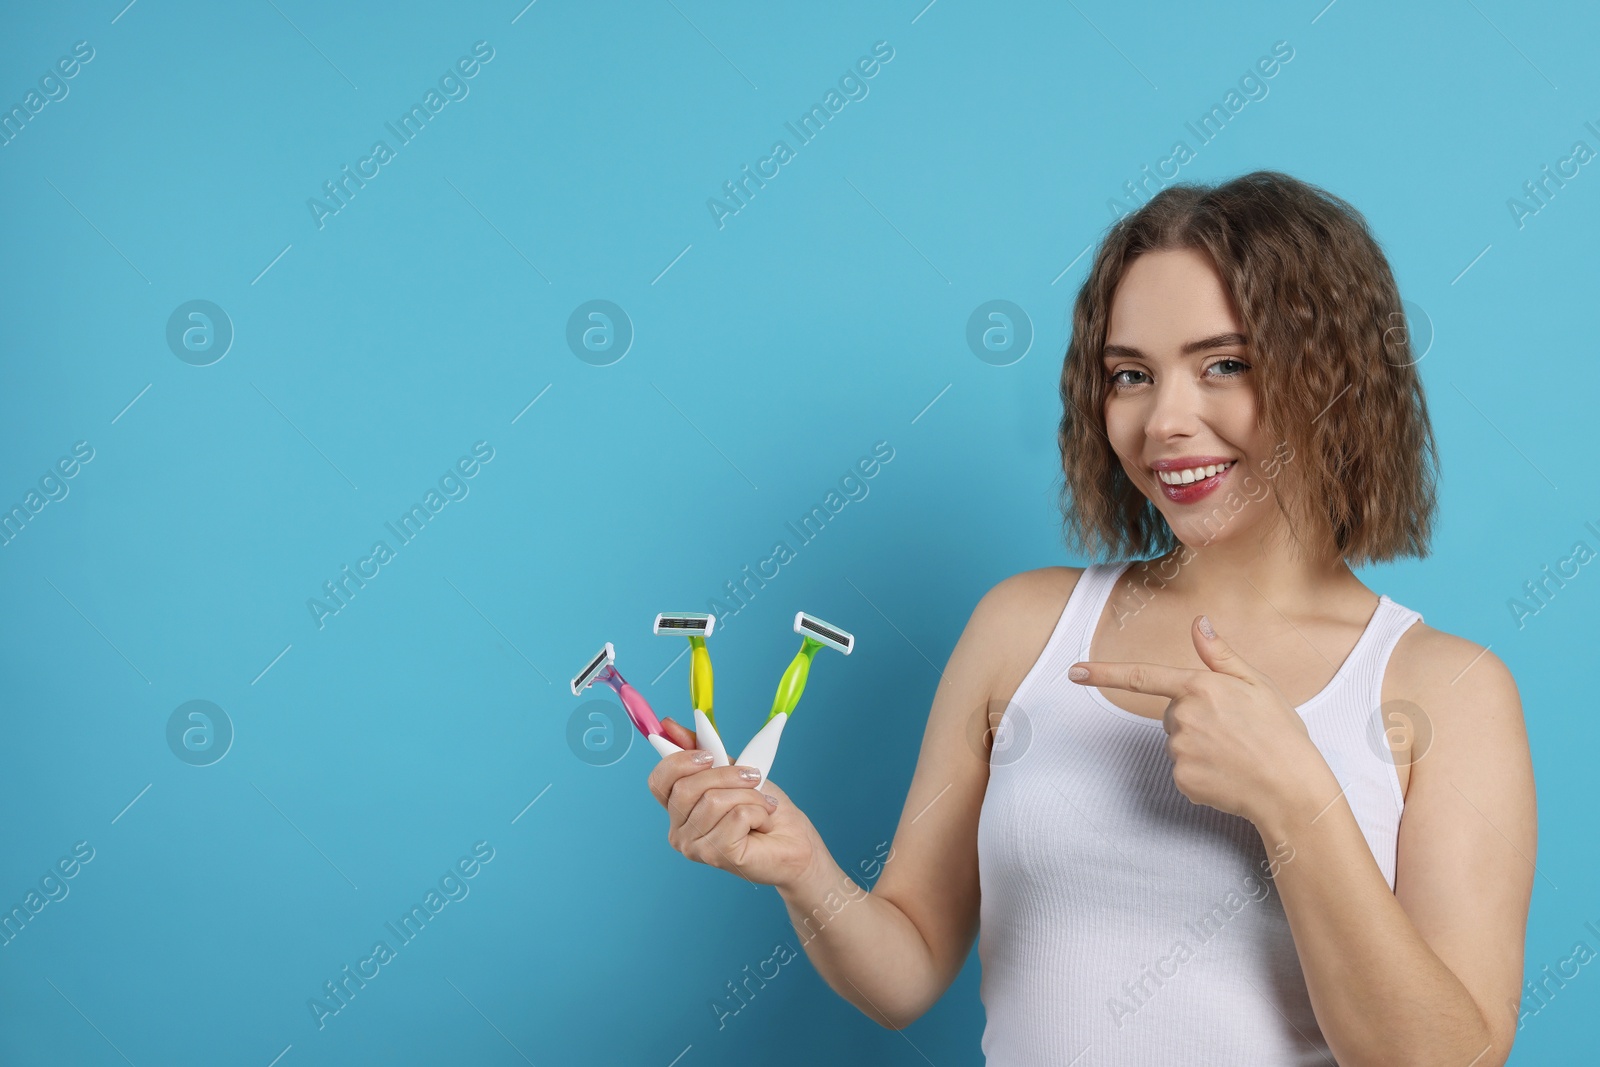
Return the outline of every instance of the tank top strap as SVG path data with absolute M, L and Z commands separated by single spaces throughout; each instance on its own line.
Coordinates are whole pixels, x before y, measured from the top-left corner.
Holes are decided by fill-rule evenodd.
M 1047 680 L 1064 671 L 1071 663 L 1083 658 L 1105 604 L 1117 578 L 1130 563 L 1091 563 L 1084 567 L 1040 655 L 1017 687 L 1013 700 L 1023 699 L 1036 686 L 1048 684 Z
M 1380 595 L 1379 607 L 1369 625 L 1369 630 L 1356 676 L 1351 679 L 1358 697 L 1375 707 L 1381 703 L 1381 689 L 1386 667 L 1400 639 L 1413 624 L 1422 621 L 1422 614 L 1395 602 L 1386 595 Z
M 1070 597 L 1066 612 L 1069 617 L 1070 631 L 1062 636 L 1070 639 L 1066 646 L 1075 657 L 1088 643 L 1121 574 L 1131 565 L 1131 561 L 1106 563 L 1093 563 L 1086 567 Z

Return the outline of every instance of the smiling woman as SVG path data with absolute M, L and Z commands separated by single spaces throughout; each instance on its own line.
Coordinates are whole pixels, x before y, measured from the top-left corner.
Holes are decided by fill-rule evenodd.
M 1163 465 L 1204 460 L 1167 455 L 1161 442 L 1132 440 L 1134 417 L 1160 399 L 1159 418 L 1203 418 L 1223 405 L 1236 433 L 1258 443 L 1264 454 L 1284 442 L 1297 458 L 1289 478 L 1272 496 L 1304 542 L 1308 559 L 1333 553 L 1353 564 L 1426 554 L 1435 507 L 1437 454 L 1421 383 L 1405 331 L 1387 332 L 1404 309 L 1388 263 L 1358 214 L 1344 201 L 1284 176 L 1257 172 L 1208 193 L 1196 186 L 1173 186 L 1115 228 L 1105 241 L 1074 307 L 1072 338 L 1060 378 L 1064 410 L 1058 435 L 1066 476 L 1061 499 L 1068 536 L 1092 555 L 1165 552 L 1186 540 L 1148 492 Z M 1188 371 L 1166 389 L 1154 387 L 1155 373 L 1172 351 Z M 1178 339 L 1187 323 L 1234 323 L 1234 328 Z
M 1027 571 L 1000 582 L 979 601 L 942 674 L 893 846 L 896 859 L 871 891 L 803 947 L 834 990 L 882 1025 L 903 1029 L 941 998 L 978 939 L 987 1064 L 1505 1064 L 1514 1035 L 1536 840 L 1534 781 L 1515 681 L 1489 650 L 1425 625 L 1420 614 L 1364 586 L 1350 566 L 1426 554 L 1435 510 L 1435 447 L 1415 360 L 1391 327 L 1404 307 L 1382 251 L 1350 204 L 1282 173 L 1256 172 L 1214 187 L 1174 185 L 1110 228 L 1077 298 L 1061 380 L 1062 507 L 1068 540 L 1102 563 Z M 758 795 L 734 766 L 699 768 L 688 751 L 661 760 L 648 784 L 669 815 L 669 841 L 688 857 L 778 888 L 795 925 L 849 882 L 812 824 L 770 779 Z M 1275 892 L 1241 896 L 1236 888 L 1261 869 Z M 1124 613 L 1118 586 L 1139 592 L 1138 610 Z M 688 749 L 694 735 L 669 721 L 670 739 Z

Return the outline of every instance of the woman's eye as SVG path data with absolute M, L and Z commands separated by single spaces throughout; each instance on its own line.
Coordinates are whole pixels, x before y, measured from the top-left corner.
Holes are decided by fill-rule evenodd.
M 1107 380 L 1114 390 L 1144 384 L 1140 379 L 1149 380 L 1144 371 L 1132 368 L 1126 368 L 1110 373 Z M 1250 369 L 1250 365 L 1242 360 L 1231 358 L 1222 358 L 1206 367 L 1207 374 L 1219 367 L 1214 376 L 1223 378 L 1240 376 Z M 1136 376 L 1132 379 L 1123 377 L 1127 375 Z

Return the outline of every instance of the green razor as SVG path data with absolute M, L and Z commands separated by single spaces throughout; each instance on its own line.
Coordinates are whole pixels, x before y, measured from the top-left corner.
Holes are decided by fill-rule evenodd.
M 798 705 L 805 687 L 813 657 L 820 648 L 832 648 L 848 656 L 853 649 L 854 637 L 850 633 L 803 612 L 797 612 L 793 629 L 803 637 L 801 648 L 787 667 L 779 683 L 771 710 L 764 725 L 747 745 L 736 761 L 740 765 L 755 767 L 760 770 L 764 782 L 776 753 L 778 742 L 784 726 Z

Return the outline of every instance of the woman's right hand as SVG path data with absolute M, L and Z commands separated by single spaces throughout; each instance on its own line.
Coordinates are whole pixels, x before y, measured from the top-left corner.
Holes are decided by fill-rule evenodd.
M 711 767 L 694 759 L 710 753 L 695 748 L 695 734 L 668 717 L 662 724 L 667 737 L 685 751 L 662 758 L 648 777 L 649 790 L 669 813 L 669 844 L 691 860 L 739 874 L 751 882 L 781 887 L 799 882 L 808 871 L 822 845 L 810 821 L 769 778 L 758 792 L 737 766 Z

